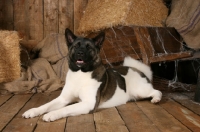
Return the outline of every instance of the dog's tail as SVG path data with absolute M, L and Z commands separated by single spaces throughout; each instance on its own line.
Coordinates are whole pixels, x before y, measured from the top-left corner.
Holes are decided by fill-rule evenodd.
M 140 71 L 143 72 L 150 81 L 152 80 L 152 72 L 149 66 L 148 66 L 143 63 L 128 56 L 126 57 L 125 57 L 124 61 L 123 66 L 126 66 L 135 68 Z

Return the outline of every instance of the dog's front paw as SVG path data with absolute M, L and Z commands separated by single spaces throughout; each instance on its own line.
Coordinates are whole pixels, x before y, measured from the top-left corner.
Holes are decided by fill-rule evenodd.
M 53 112 L 50 112 L 44 115 L 43 118 L 44 121 L 49 122 L 54 121 L 60 118 L 59 115 L 59 113 L 55 111 L 51 111 Z
M 27 118 L 32 118 L 40 115 L 41 114 L 39 109 L 37 108 L 34 108 L 30 109 L 23 114 L 22 117 Z

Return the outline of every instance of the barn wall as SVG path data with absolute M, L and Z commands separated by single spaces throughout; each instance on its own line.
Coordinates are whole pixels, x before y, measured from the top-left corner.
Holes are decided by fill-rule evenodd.
M 43 38 L 51 33 L 64 33 L 66 27 L 76 32 L 79 22 L 87 4 L 88 0 L 0 0 L 0 29 L 3 30 L 14 30 L 18 31 L 21 38 L 22 38 L 21 43 L 27 47 L 30 48 L 34 47 L 37 43 L 43 39 Z

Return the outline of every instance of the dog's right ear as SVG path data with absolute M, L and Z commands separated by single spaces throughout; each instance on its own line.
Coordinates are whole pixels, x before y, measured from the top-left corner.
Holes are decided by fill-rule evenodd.
M 65 32 L 65 36 L 67 43 L 68 47 L 70 47 L 77 37 L 74 35 L 70 29 L 66 28 Z

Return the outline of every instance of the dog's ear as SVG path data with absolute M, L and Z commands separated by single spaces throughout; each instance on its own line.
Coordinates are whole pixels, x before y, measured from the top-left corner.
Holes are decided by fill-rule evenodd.
M 105 38 L 105 34 L 106 33 L 102 32 L 94 38 L 92 39 L 94 42 L 95 46 L 99 48 L 100 49 L 102 45 Z
M 74 35 L 70 29 L 66 28 L 65 32 L 65 36 L 67 43 L 68 47 L 70 47 L 77 37 Z

